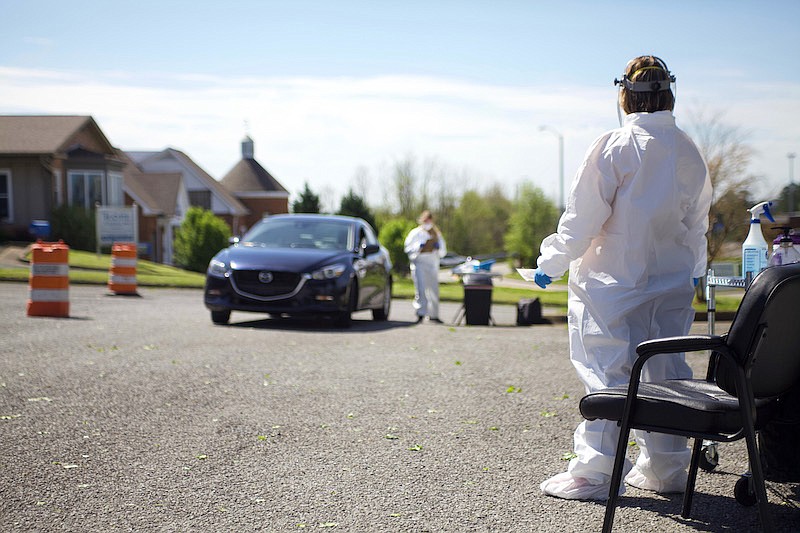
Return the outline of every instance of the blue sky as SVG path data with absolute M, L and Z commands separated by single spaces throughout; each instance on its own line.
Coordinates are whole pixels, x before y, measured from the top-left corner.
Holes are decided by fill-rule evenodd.
M 617 123 L 613 82 L 631 57 L 651 52 L 664 58 L 678 79 L 676 115 L 684 126 L 696 113 L 721 114 L 725 123 L 740 129 L 756 152 L 749 171 L 760 177 L 753 190 L 768 197 L 788 182 L 788 152 L 800 152 L 800 1 L 673 1 L 668 3 L 547 1 L 240 1 L 75 1 L 0 0 L 4 28 L 0 35 L 0 113 L 92 114 L 113 143 L 126 150 L 160 150 L 168 145 L 183 150 L 219 179 L 239 160 L 239 142 L 247 131 L 256 142 L 256 158 L 294 194 L 308 181 L 313 189 L 335 199 L 351 186 L 378 202 L 387 194 L 381 180 L 398 158 L 433 161 L 448 169 L 456 188 L 481 187 L 498 181 L 512 190 L 521 181 L 530 180 L 557 199 L 557 151 L 555 138 L 538 130 L 544 123 L 560 131 L 565 137 L 565 174 L 571 179 L 590 141 Z

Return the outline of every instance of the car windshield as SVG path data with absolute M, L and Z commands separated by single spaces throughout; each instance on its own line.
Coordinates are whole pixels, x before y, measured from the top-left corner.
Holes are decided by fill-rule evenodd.
M 283 218 L 262 220 L 245 234 L 241 241 L 245 244 L 278 248 L 308 248 L 346 250 L 352 248 L 350 244 L 350 223 L 346 221 L 330 220 L 318 220 Z

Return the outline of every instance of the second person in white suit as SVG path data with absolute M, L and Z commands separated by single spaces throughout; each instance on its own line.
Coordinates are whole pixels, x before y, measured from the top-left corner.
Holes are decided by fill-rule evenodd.
M 442 323 L 439 317 L 439 284 L 438 279 L 440 259 L 447 253 L 445 240 L 440 230 L 434 223 L 432 214 L 427 210 L 422 212 L 418 220 L 419 225 L 410 231 L 404 242 L 404 251 L 409 256 L 411 274 L 415 288 L 415 296 L 413 304 L 417 318 L 417 322 L 421 322 L 427 316 L 432 323 Z

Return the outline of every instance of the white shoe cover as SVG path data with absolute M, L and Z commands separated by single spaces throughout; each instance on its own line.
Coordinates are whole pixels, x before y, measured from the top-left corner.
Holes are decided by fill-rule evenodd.
M 564 499 L 583 500 L 599 500 L 604 501 L 608 499 L 610 487 L 610 482 L 599 484 L 591 484 L 589 480 L 579 477 L 573 477 L 569 472 L 565 472 L 552 477 L 541 483 L 540 488 L 544 494 Z M 619 493 L 621 496 L 625 490 L 624 484 L 621 483 Z
M 624 481 L 631 486 L 646 490 L 653 491 L 664 494 L 673 493 L 684 493 L 688 475 L 687 471 L 681 471 L 670 479 L 666 480 L 659 480 L 646 477 L 635 465 L 625 477 Z

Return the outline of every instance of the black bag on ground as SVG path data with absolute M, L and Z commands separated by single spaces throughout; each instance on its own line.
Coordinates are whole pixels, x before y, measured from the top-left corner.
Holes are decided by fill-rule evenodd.
M 550 322 L 542 316 L 542 307 L 539 298 L 533 299 L 521 299 L 517 305 L 517 320 L 516 322 L 518 326 L 525 326 L 537 324 L 546 324 Z

